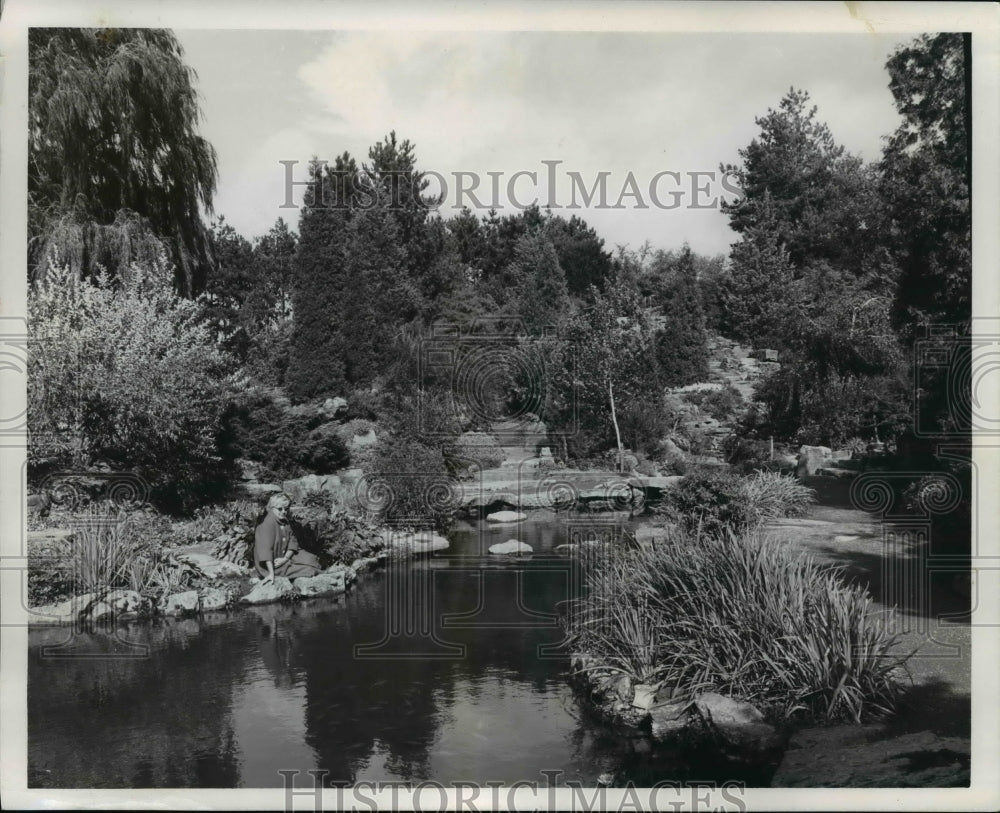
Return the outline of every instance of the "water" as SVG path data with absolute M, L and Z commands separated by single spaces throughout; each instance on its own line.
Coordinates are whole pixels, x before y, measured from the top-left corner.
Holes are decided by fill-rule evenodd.
M 29 656 L 29 786 L 41 787 L 271 787 L 283 784 L 278 770 L 326 769 L 329 785 L 341 781 L 544 782 L 542 771 L 560 771 L 558 782 L 578 781 L 591 787 L 602 772 L 645 785 L 662 779 L 709 778 L 715 767 L 689 764 L 642 738 L 618 733 L 590 716 L 567 685 L 568 656 L 557 648 L 563 636 L 555 615 L 558 604 L 578 589 L 571 561 L 553 554 L 553 548 L 587 528 L 574 516 L 572 526 L 552 518 L 496 529 L 462 523 L 449 534 L 453 547 L 432 557 L 363 576 L 351 593 L 336 602 L 322 599 L 118 627 L 117 631 L 32 630 Z M 536 549 L 531 559 L 503 560 L 485 554 L 487 545 L 518 536 Z

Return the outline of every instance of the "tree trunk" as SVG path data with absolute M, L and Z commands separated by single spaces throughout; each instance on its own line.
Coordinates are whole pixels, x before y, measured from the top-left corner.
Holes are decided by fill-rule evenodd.
M 616 414 L 616 410 L 613 389 L 613 383 L 609 380 L 608 382 L 612 421 L 614 426 L 616 437 L 618 452 L 618 472 L 623 473 L 623 451 L 620 432 Z

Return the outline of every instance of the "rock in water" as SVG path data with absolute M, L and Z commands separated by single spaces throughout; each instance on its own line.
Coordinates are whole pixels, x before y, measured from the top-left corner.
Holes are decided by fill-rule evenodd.
M 191 590 L 169 596 L 165 601 L 163 607 L 163 613 L 166 615 L 181 615 L 198 612 L 200 605 L 200 598 L 197 591 Z
M 526 518 L 526 514 L 520 512 L 504 510 L 487 515 L 486 521 L 496 523 L 514 523 L 522 521 Z
M 765 722 L 763 714 L 751 704 L 714 693 L 706 693 L 695 698 L 695 707 L 705 722 L 710 726 L 730 745 L 742 751 L 753 752 L 761 752 L 781 747 L 783 740 L 775 728 Z
M 233 562 L 220 560 L 207 554 L 194 552 L 185 552 L 177 554 L 177 559 L 195 566 L 209 579 L 213 580 L 218 578 L 231 577 L 239 578 L 244 575 L 245 570 Z
M 254 586 L 251 592 L 241 597 L 240 602 L 248 604 L 263 604 L 276 602 L 292 597 L 295 591 L 288 577 L 275 577 L 273 582 L 265 585 L 259 582 Z
M 531 546 L 516 539 L 512 539 L 502 543 L 497 543 L 489 547 L 489 553 L 497 555 L 515 555 L 530 554 L 533 550 Z
M 227 607 L 229 600 L 229 596 L 227 592 L 219 588 L 208 587 L 201 593 L 201 610 L 206 611 L 221 610 Z
M 346 581 L 343 572 L 324 572 L 311 577 L 302 577 L 295 580 L 294 587 L 303 597 L 312 597 L 316 596 L 343 593 L 346 589 Z
M 676 735 L 685 729 L 688 724 L 688 716 L 687 711 L 689 704 L 685 702 L 669 702 L 654 706 L 650 709 L 651 731 L 653 737 L 658 740 L 664 740 Z

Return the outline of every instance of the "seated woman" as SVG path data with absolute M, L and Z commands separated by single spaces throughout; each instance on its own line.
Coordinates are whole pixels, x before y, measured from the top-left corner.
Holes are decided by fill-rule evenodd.
M 273 582 L 275 576 L 283 576 L 291 579 L 315 575 L 320 571 L 319 560 L 312 554 L 300 549 L 291 531 L 287 518 L 291 500 L 286 494 L 280 493 L 272 496 L 267 505 L 267 513 L 256 528 L 254 550 L 254 566 L 264 585 Z

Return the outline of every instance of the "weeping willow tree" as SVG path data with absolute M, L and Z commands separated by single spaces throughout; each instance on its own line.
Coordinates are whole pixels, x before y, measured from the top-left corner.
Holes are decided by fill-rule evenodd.
M 202 212 L 210 212 L 217 179 L 214 148 L 197 133 L 199 111 L 193 71 L 183 62 L 183 50 L 172 33 L 166 30 L 32 28 L 29 34 L 29 272 L 33 280 L 43 276 L 53 249 L 79 276 L 93 275 L 100 266 L 113 274 L 166 248 L 174 264 L 178 289 L 186 295 L 202 289 L 211 258 Z

